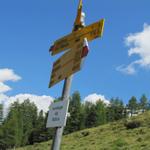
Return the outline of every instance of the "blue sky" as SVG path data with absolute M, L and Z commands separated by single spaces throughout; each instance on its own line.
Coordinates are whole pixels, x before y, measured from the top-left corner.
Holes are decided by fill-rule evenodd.
M 150 99 L 150 63 L 138 61 L 142 55 L 142 60 L 146 60 L 145 56 L 149 56 L 150 50 L 150 45 L 146 43 L 144 46 L 140 39 L 147 41 L 147 37 L 149 37 L 150 13 L 149 7 L 150 5 L 150 0 L 144 0 L 140 1 L 134 0 L 94 0 L 96 1 L 83 0 L 83 9 L 86 14 L 86 25 L 90 24 L 99 20 L 105 17 L 105 25 L 103 37 L 89 43 L 90 48 L 90 52 L 86 59 L 82 70 L 73 76 L 73 80 L 71 93 L 77 90 L 79 90 L 83 98 L 90 94 L 95 93 L 103 95 L 108 99 L 112 97 L 119 97 L 127 102 L 132 95 L 136 96 L 138 99 L 144 92 Z M 10 1 L 6 0 L 0 2 L 0 69 L 8 68 L 13 70 L 15 74 L 22 78 L 17 82 L 12 82 L 12 80 L 6 80 L 5 84 L 13 89 L 2 94 L 9 96 L 13 96 L 22 93 L 28 93 L 38 95 L 49 95 L 53 97 L 61 96 L 61 93 L 63 82 L 60 83 L 48 90 L 49 77 L 52 68 L 52 64 L 57 57 L 51 56 L 48 51 L 49 48 L 52 43 L 59 38 L 71 32 L 76 13 L 78 2 L 77 0 L 57 0 L 53 1 L 47 0 L 43 1 L 39 0 L 30 0 L 22 1 L 16 0 Z M 128 54 L 131 48 L 136 48 L 136 46 L 141 49 L 146 47 L 146 49 L 143 53 L 134 51 L 130 57 Z M 145 22 L 147 25 L 143 30 L 143 27 Z M 139 36 L 135 34 L 139 32 Z

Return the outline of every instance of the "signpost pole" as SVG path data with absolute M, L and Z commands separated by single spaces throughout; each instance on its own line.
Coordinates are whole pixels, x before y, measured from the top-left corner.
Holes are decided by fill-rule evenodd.
M 60 150 L 61 141 L 64 127 L 57 127 L 55 132 L 55 136 L 53 141 L 51 150 Z M 73 75 L 70 76 L 65 79 L 62 93 L 62 100 L 65 101 L 69 101 L 69 97 L 71 85 Z
M 51 150 L 60 150 L 60 148 L 63 132 L 64 127 L 66 124 L 67 115 L 69 102 L 69 98 L 72 79 L 73 78 L 73 74 L 81 69 L 81 66 L 84 59 L 87 56 L 89 48 L 88 45 L 88 41 L 90 41 L 98 37 L 102 36 L 104 24 L 104 19 L 85 27 L 84 21 L 85 17 L 85 15 L 82 11 L 82 0 L 79 0 L 79 4 L 76 19 L 74 23 L 74 27 L 72 33 L 56 41 L 55 42 L 53 46 L 51 46 L 50 51 L 52 51 L 51 55 L 55 55 L 65 50 L 71 49 L 67 52 L 61 57 L 56 61 L 54 63 L 50 81 L 49 85 L 49 89 L 51 87 L 60 81 L 65 79 L 62 93 L 61 102 L 55 103 L 54 102 L 51 106 L 49 113 L 50 118 L 49 116 L 47 123 L 47 127 L 56 127 L 55 132 L 55 133 L 52 145 Z M 54 106 L 58 106 L 61 105 L 62 110 L 66 110 L 65 111 L 63 111 L 63 116 L 64 114 L 66 118 L 62 117 L 63 120 L 60 119 L 61 115 L 58 115 L 59 113 L 61 114 L 61 112 L 57 110 L 57 112 L 54 111 L 57 109 L 53 109 Z M 67 62 L 71 62 L 72 61 L 71 65 Z M 61 120 L 62 122 L 57 122 Z
M 51 150 L 60 150 L 61 141 L 62 139 L 63 131 L 64 127 L 57 127 L 55 131 L 55 136 L 53 141 Z M 61 99 L 64 101 L 69 101 L 69 98 L 71 86 L 73 75 L 70 76 L 65 79 L 63 88 L 62 95 Z M 73 31 L 77 30 L 81 27 L 79 26 L 82 25 L 84 26 L 84 17 L 86 16 L 82 16 L 82 0 L 80 0 L 79 3 L 77 17 L 75 21 L 75 22 L 74 26 Z

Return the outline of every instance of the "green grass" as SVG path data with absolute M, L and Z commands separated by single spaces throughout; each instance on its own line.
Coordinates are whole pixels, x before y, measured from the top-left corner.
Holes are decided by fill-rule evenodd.
M 150 112 L 147 112 L 143 114 L 133 118 L 132 119 L 124 120 L 119 121 L 93 128 L 84 130 L 77 132 L 64 136 L 62 141 L 61 150 L 150 150 Z M 21 148 L 16 149 L 18 150 L 50 150 L 51 142 L 52 141 L 47 142 L 35 144 L 32 146 L 28 146 Z M 126 129 L 125 125 L 123 125 L 129 122 L 140 122 L 140 127 L 132 129 Z

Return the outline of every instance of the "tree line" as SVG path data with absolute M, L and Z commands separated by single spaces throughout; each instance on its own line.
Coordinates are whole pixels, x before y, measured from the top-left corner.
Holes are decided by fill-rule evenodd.
M 3 118 L 3 106 L 1 103 L 0 108 L 0 149 L 3 150 L 10 148 L 18 147 L 46 141 L 53 138 L 54 133 L 54 129 L 47 129 L 46 124 L 48 113 L 44 113 L 42 110 L 39 112 L 35 104 L 28 99 L 21 104 L 17 101 L 10 106 L 8 114 L 6 118 Z M 68 134 L 77 131 L 87 128 L 95 127 L 104 124 L 125 118 L 128 116 L 129 110 L 132 116 L 136 111 L 141 110 L 143 112 L 150 109 L 149 101 L 145 95 L 142 95 L 139 101 L 134 96 L 129 100 L 128 104 L 124 104 L 122 100 L 118 98 L 112 98 L 109 105 L 104 103 L 103 101 L 99 100 L 95 104 L 88 102 L 81 102 L 80 92 L 74 92 L 70 99 L 69 111 L 70 115 L 69 115 L 67 120 L 67 124 L 64 131 L 64 134 Z

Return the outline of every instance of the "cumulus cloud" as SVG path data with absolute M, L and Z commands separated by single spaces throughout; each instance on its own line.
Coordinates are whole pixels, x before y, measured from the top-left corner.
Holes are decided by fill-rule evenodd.
M 9 110 L 10 105 L 16 101 L 19 101 L 17 102 L 21 103 L 25 100 L 28 99 L 31 101 L 29 102 L 34 102 L 38 109 L 39 110 L 43 110 L 44 112 L 48 112 L 47 111 L 49 107 L 49 106 L 53 100 L 53 98 L 49 96 L 44 95 L 40 96 L 31 94 L 20 94 L 13 96 L 10 97 L 3 93 L 7 93 L 6 92 L 11 90 L 11 87 L 10 87 L 4 82 L 11 81 L 15 82 L 21 79 L 21 77 L 15 73 L 12 69 L 4 68 L 6 69 L 0 69 L 0 103 L 2 103 L 4 107 L 4 115 L 5 117 L 8 112 L 8 108 Z
M 6 68 L 4 69 L 0 69 L 0 82 L 11 81 L 17 81 L 21 79 L 21 77 L 14 73 L 15 72 L 11 69 Z
M 99 93 L 99 95 L 95 93 L 91 94 L 84 98 L 84 102 L 90 102 L 94 104 L 96 104 L 97 101 L 100 100 L 104 102 L 104 103 L 108 105 L 110 103 L 109 100 L 106 99 L 104 95 L 100 95 Z
M 11 86 L 10 88 L 9 86 L 4 83 L 8 81 L 13 81 L 14 82 L 20 80 L 21 78 L 19 75 L 15 74 L 13 70 L 11 69 L 6 68 L 4 69 L 0 69 L 0 93 L 4 93 L 11 90 Z
M 16 101 L 18 101 L 20 103 L 24 102 L 24 100 L 28 99 L 31 101 L 29 102 L 34 102 L 37 107 L 39 111 L 42 110 L 45 112 L 47 112 L 50 105 L 53 100 L 53 98 L 49 96 L 44 95 L 40 96 L 31 94 L 19 94 L 15 96 L 9 97 L 3 94 L 0 94 L 0 104 L 1 102 L 4 106 L 4 115 L 6 116 L 7 113 L 10 105 Z
M 117 70 L 130 75 L 133 74 L 135 74 L 137 72 L 137 68 L 139 67 L 147 69 L 150 69 L 150 41 L 149 43 L 150 37 L 150 25 L 146 24 L 144 24 L 143 31 L 135 33 L 128 34 L 130 35 L 125 38 L 125 44 L 129 47 L 128 54 L 129 57 L 133 55 L 135 55 L 139 57 L 139 59 L 135 60 L 128 65 L 127 66 L 123 65 L 122 65 L 118 67 L 117 66 Z
M 3 83 L 1 81 L 0 84 L 0 93 L 3 93 L 11 90 L 11 88 Z

